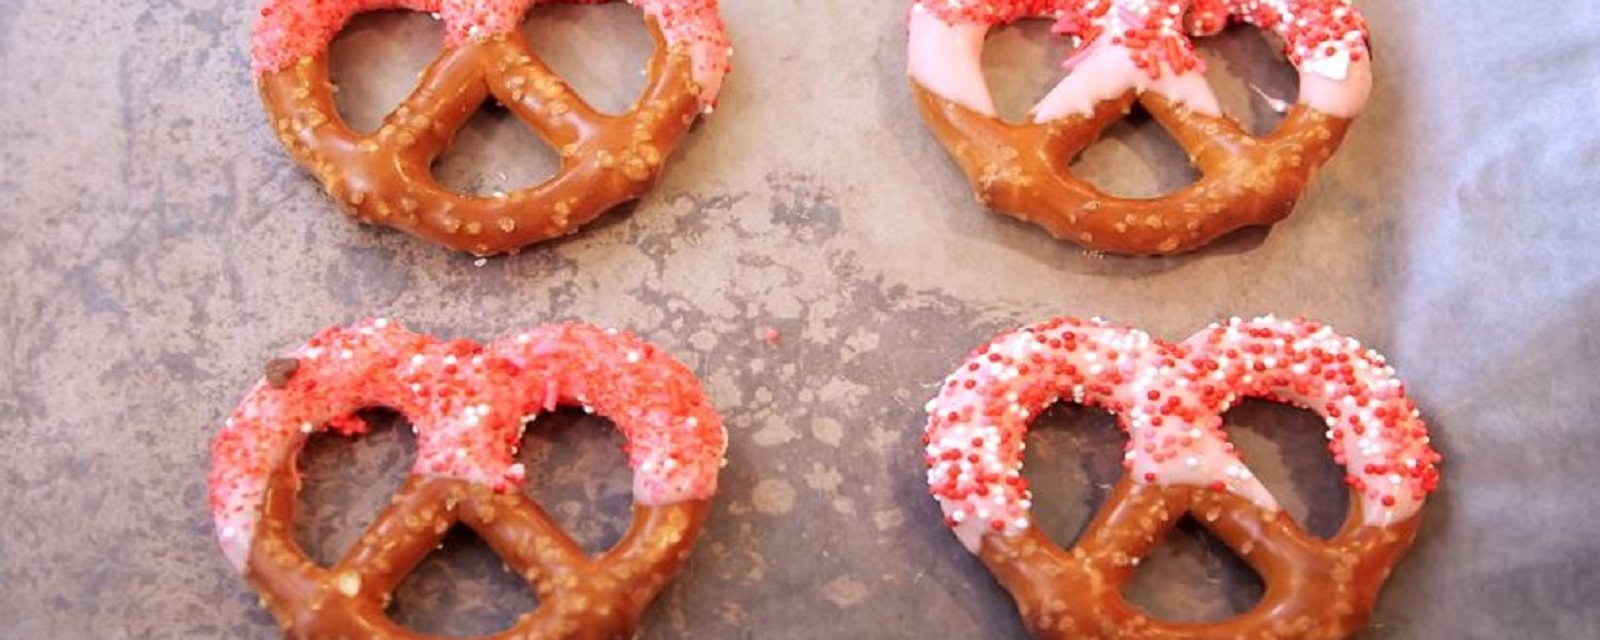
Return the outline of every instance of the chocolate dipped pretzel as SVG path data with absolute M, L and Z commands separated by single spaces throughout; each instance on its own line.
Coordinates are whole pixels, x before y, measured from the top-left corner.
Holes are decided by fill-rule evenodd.
M 480 255 L 501 253 L 572 232 L 616 205 L 639 197 L 655 183 L 667 158 L 700 114 L 713 109 L 732 53 L 714 0 L 631 0 L 644 11 L 656 44 L 643 94 L 628 112 L 616 115 L 597 112 L 536 56 L 518 29 L 524 14 L 540 0 L 268 0 L 253 33 L 252 58 L 261 96 L 280 142 L 341 206 L 361 222 L 386 225 L 439 244 Z M 369 135 L 355 132 L 338 116 L 328 72 L 327 46 L 346 22 L 357 13 L 394 7 L 432 13 L 445 22 L 445 50 L 423 73 L 414 92 Z M 490 96 L 558 151 L 562 162 L 557 174 L 542 184 L 490 197 L 463 195 L 440 185 L 430 171 L 433 163 L 451 143 L 455 134 Z
M 1216 324 L 1179 344 L 1168 344 L 1137 331 L 1095 320 L 1055 319 L 999 336 L 973 353 L 926 406 L 930 416 L 924 440 L 928 483 L 954 533 L 1011 594 L 1028 628 L 1039 638 L 1168 639 L 1328 639 L 1349 637 L 1364 628 L 1386 578 L 1416 537 L 1424 498 L 1438 487 L 1440 458 L 1412 401 L 1381 356 L 1317 323 L 1269 318 Z M 1025 435 L 1031 418 L 1059 400 L 1102 408 L 1116 415 L 1128 436 L 1123 475 L 1107 502 L 1070 549 L 1059 548 L 1031 520 L 1032 495 L 1021 473 Z M 1329 449 L 1345 470 L 1353 505 L 1341 530 L 1325 541 L 1303 531 L 1243 462 L 1224 432 L 1222 414 L 1247 396 L 1289 403 L 1316 411 L 1326 421 Z M 1223 541 L 1262 577 L 1267 591 L 1256 607 L 1232 619 L 1186 625 L 1154 619 L 1128 603 L 1121 594 L 1138 564 L 1187 513 Z
M 421 638 L 384 614 L 394 590 L 456 524 L 468 527 L 537 592 L 541 605 L 494 638 L 630 638 L 645 608 L 681 568 L 709 510 L 726 444 L 726 433 L 693 374 L 667 354 L 630 334 L 583 325 L 543 326 L 486 346 L 466 341 L 447 342 L 412 333 L 382 318 L 324 331 L 287 356 L 270 362 L 266 374 L 229 418 L 213 444 L 209 501 L 220 544 L 228 559 L 256 589 L 289 638 Z M 295 495 L 300 484 L 294 457 L 310 434 L 327 430 L 357 436 L 368 427 L 354 412 L 373 406 L 389 407 L 409 418 L 416 432 L 417 455 L 408 479 L 358 541 L 331 567 L 321 567 L 307 557 L 293 538 Z M 633 522 L 616 546 L 592 558 L 523 493 L 527 470 L 513 459 L 524 429 L 538 413 L 576 404 L 611 418 L 625 438 L 633 479 Z
M 966 175 L 979 201 L 992 209 L 1044 227 L 1053 236 L 1099 251 L 1129 254 L 1170 254 L 1191 251 L 1241 227 L 1270 225 L 1286 218 L 1321 166 L 1335 151 L 1369 96 L 1372 80 L 1365 19 L 1348 0 L 913 0 L 909 21 L 909 72 L 922 117 Z M 1274 132 L 1258 139 L 1221 111 L 1189 36 L 1214 35 L 1231 19 L 1253 24 L 1282 38 L 1300 77 L 1300 98 Z M 1113 198 L 1072 173 L 1069 163 L 1127 113 L 1136 101 L 1170 132 L 1202 175 L 1196 183 L 1161 198 Z M 1056 32 L 1074 35 L 1079 45 L 1065 65 L 1070 72 L 1030 113 L 1029 121 L 1015 124 L 998 118 L 978 60 L 989 28 L 1030 17 L 1054 20 Z

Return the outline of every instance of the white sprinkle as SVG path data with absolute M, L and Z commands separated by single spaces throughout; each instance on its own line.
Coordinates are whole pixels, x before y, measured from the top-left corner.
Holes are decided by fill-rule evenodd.
M 300 431 L 303 433 L 308 434 L 312 433 L 315 429 L 315 425 L 310 422 L 303 422 L 300 426 Z
M 638 363 L 641 359 L 641 354 L 636 351 L 629 351 L 626 355 L 627 362 L 632 363 Z

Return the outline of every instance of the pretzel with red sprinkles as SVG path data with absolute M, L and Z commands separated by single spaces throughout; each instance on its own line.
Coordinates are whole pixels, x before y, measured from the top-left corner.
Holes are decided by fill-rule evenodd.
M 479 255 L 503 253 L 572 232 L 617 205 L 639 197 L 656 182 L 665 161 L 701 113 L 712 111 L 733 54 L 714 0 L 628 0 L 642 9 L 656 44 L 642 96 L 627 113 L 613 115 L 596 111 L 535 55 L 518 29 L 525 13 L 535 4 L 552 0 L 267 0 L 253 31 L 251 57 L 261 95 L 280 142 L 352 216 L 365 223 L 387 225 L 440 244 Z M 423 73 L 411 95 L 385 118 L 377 131 L 365 134 L 352 130 L 337 113 L 327 63 L 328 45 L 355 14 L 384 9 L 406 9 L 430 13 L 445 23 L 444 51 Z M 463 195 L 440 185 L 431 173 L 431 166 L 482 103 L 492 97 L 558 151 L 562 162 L 557 174 L 542 184 L 490 197 Z M 611 0 L 559 0 L 593 5 Z
M 980 203 L 1043 227 L 1053 235 L 1095 250 L 1131 254 L 1169 254 L 1192 250 L 1241 227 L 1273 224 L 1287 216 L 1319 167 L 1334 153 L 1371 92 L 1367 23 L 1349 0 L 913 0 L 909 20 L 909 72 L 923 118 L 969 178 Z M 1231 20 L 1255 25 L 1284 40 L 1286 55 L 1300 72 L 1299 100 L 1274 132 L 1257 139 L 1221 111 L 1190 38 L 1219 32 Z M 1073 174 L 1068 164 L 1138 102 L 1182 145 L 1203 177 L 1176 193 L 1153 199 L 1111 197 Z M 1064 65 L 1070 72 L 1030 112 L 1029 122 L 1011 124 L 998 118 L 978 60 L 990 28 L 1022 19 L 1053 19 L 1057 33 L 1072 35 L 1078 47 Z
M 1363 629 L 1387 575 L 1415 538 L 1425 497 L 1438 487 L 1440 455 L 1431 448 L 1424 423 L 1383 357 L 1313 321 L 1265 318 L 1216 324 L 1181 343 L 1171 344 L 1100 320 L 1056 319 L 1004 334 L 981 347 L 954 373 L 927 407 L 930 417 L 924 439 L 928 483 L 953 531 L 1011 593 L 1030 629 L 1041 638 L 1345 638 Z M 1113 412 L 1129 437 L 1123 463 L 1125 472 L 1106 504 L 1070 550 L 1059 549 L 1029 518 L 1032 497 L 1021 471 L 1024 441 L 1031 418 L 1061 399 Z M 1308 408 L 1325 418 L 1331 454 L 1345 468 L 1354 503 L 1340 532 L 1325 542 L 1303 532 L 1240 458 L 1224 431 L 1222 415 L 1242 398 L 1261 398 Z M 1267 593 L 1255 608 L 1233 619 L 1208 624 L 1178 624 L 1149 618 L 1120 595 L 1136 566 L 1187 513 L 1236 551 L 1263 577 Z
M 254 586 L 289 638 L 422 637 L 392 622 L 384 612 L 394 589 L 457 523 L 469 527 L 539 593 L 541 605 L 495 638 L 629 638 L 644 610 L 681 567 L 708 512 L 726 445 L 726 431 L 692 373 L 664 352 L 630 334 L 580 324 L 540 327 L 488 345 L 423 337 L 382 318 L 322 332 L 286 357 L 269 362 L 266 374 L 227 421 L 213 444 L 209 499 L 220 545 L 228 559 Z M 417 457 L 402 488 L 356 543 L 331 568 L 315 565 L 293 539 L 293 520 L 299 479 L 294 458 L 309 435 L 323 430 L 358 436 L 368 427 L 354 412 L 377 406 L 392 408 L 410 419 L 416 434 Z M 523 493 L 527 470 L 513 460 L 524 431 L 538 413 L 574 405 L 610 417 L 624 436 L 633 472 L 634 516 L 630 529 L 614 547 L 592 558 Z

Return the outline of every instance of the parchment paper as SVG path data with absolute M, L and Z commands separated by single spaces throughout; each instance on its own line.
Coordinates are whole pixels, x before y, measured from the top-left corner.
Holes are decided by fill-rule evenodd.
M 1388 354 L 1420 404 L 1448 461 L 1416 547 L 1387 585 L 1369 638 L 1600 638 L 1600 501 L 1590 486 L 1600 454 L 1597 377 L 1600 278 L 1594 198 L 1600 194 L 1600 10 L 1591 2 L 1365 1 L 1378 54 L 1375 100 L 1290 220 L 1184 257 L 1152 260 L 1093 256 L 982 209 L 916 115 L 906 82 L 901 1 L 726 1 L 738 64 L 718 112 L 689 137 L 656 192 L 566 240 L 481 264 L 390 231 L 359 227 L 344 217 L 273 141 L 252 86 L 245 50 L 254 1 L 185 0 L 151 3 L 12 0 L 0 7 L 0 495 L 0 638 L 275 638 L 275 625 L 214 545 L 205 499 L 210 438 L 269 358 L 326 326 L 380 313 L 444 335 L 483 339 L 538 323 L 574 319 L 631 327 L 694 367 L 729 423 L 733 442 L 716 509 L 688 568 L 660 598 L 643 627 L 643 638 L 1022 637 L 1010 600 L 945 529 L 920 477 L 921 404 L 966 351 L 1005 328 L 1059 314 L 1101 315 L 1177 340 L 1226 315 L 1309 314 Z M 543 420 L 528 441 L 537 497 L 594 549 L 613 541 L 627 521 L 627 469 L 603 420 L 566 416 Z M 400 427 L 354 442 L 320 438 L 310 446 L 302 539 L 322 559 L 339 554 L 403 477 L 410 439 Z M 472 536 L 457 535 L 401 589 L 394 616 L 426 632 L 481 633 L 505 627 L 533 601 Z M 1029 459 L 1041 523 L 1068 542 L 1117 478 L 1120 437 L 1105 416 L 1063 407 L 1039 421 Z M 619 6 L 540 8 L 529 29 L 540 51 L 602 107 L 627 105 L 650 44 L 635 10 Z M 1347 505 L 1310 415 L 1254 404 L 1228 416 L 1253 466 L 1312 529 L 1331 530 Z M 437 47 L 437 27 L 425 16 L 361 18 L 336 44 L 335 67 L 347 111 L 367 124 L 400 98 Z M 1158 614 L 1211 619 L 1248 607 L 1261 587 L 1221 546 L 1190 528 L 1145 564 L 1132 598 Z M 538 179 L 554 159 L 502 112 L 476 121 L 439 172 L 454 184 L 485 192 Z M 1181 155 L 1148 120 L 1133 118 L 1080 162 L 1083 172 L 1122 194 L 1158 193 L 1190 179 Z M 1206 46 L 1226 108 L 1262 131 L 1276 118 L 1248 84 L 1278 98 L 1293 96 L 1294 77 L 1251 32 L 1237 32 Z M 1067 45 L 1038 25 L 998 32 L 986 56 L 997 95 L 1016 114 L 1054 80 Z

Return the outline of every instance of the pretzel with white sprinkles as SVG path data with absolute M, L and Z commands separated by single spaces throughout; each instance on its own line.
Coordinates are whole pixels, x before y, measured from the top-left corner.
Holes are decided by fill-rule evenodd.
M 1192 250 L 1241 227 L 1272 224 L 1286 217 L 1321 165 L 1334 152 L 1369 97 L 1372 80 L 1366 21 L 1349 0 L 913 0 L 909 20 L 909 72 L 923 117 L 969 179 L 979 200 L 997 211 L 1043 226 L 1053 235 L 1096 250 L 1134 254 L 1168 254 Z M 1255 25 L 1283 39 L 1287 56 L 1300 72 L 1299 100 L 1273 134 L 1257 139 L 1221 111 L 1190 37 L 1215 34 L 1231 19 Z M 1202 176 L 1195 184 L 1159 199 L 1112 198 L 1072 173 L 1069 164 L 1138 101 L 1183 147 Z M 1070 73 L 1031 110 L 1028 123 L 1009 123 L 999 119 L 979 62 L 986 34 L 994 26 L 1031 18 L 1053 19 L 1057 33 L 1072 34 L 1079 47 L 1065 64 Z
M 391 226 L 443 245 L 481 255 L 507 252 L 574 231 L 616 205 L 639 197 L 655 183 L 666 160 L 701 113 L 709 113 L 715 105 L 732 52 L 715 0 L 629 0 L 642 9 L 657 46 L 647 68 L 647 81 L 639 101 L 627 113 L 612 115 L 595 110 L 532 52 L 519 29 L 524 14 L 536 3 L 566 1 L 593 5 L 611 0 L 267 0 L 253 32 L 251 58 L 262 98 L 280 142 L 328 193 L 361 222 Z M 423 72 L 415 91 L 369 135 L 353 131 L 338 114 L 328 76 L 328 43 L 355 14 L 382 9 L 408 9 L 432 14 L 445 24 L 444 52 Z M 439 184 L 430 167 L 451 143 L 456 133 L 489 97 L 501 104 L 560 153 L 562 167 L 545 183 L 488 198 L 457 193 Z
M 399 584 L 457 523 L 471 528 L 539 594 L 541 605 L 494 638 L 629 638 L 645 608 L 680 569 L 707 514 L 726 446 L 726 431 L 692 373 L 659 349 L 629 334 L 583 324 L 540 327 L 486 346 L 462 340 L 447 342 L 412 333 L 387 320 L 379 319 L 324 331 L 285 358 L 270 361 L 266 375 L 231 416 L 213 444 L 209 502 L 224 554 L 250 581 L 290 638 L 422 637 L 393 622 L 383 613 Z M 352 547 L 331 567 L 318 566 L 306 556 L 292 536 L 296 493 L 300 483 L 294 458 L 310 434 L 326 430 L 357 436 L 368 427 L 354 412 L 379 405 L 406 415 L 416 433 L 417 458 L 403 487 Z M 578 405 L 611 418 L 625 438 L 629 463 L 633 470 L 634 517 L 630 529 L 614 547 L 592 558 L 522 492 L 527 470 L 513 460 L 524 430 L 540 412 Z
M 1438 486 L 1440 455 L 1432 449 L 1422 420 L 1383 357 L 1315 322 L 1266 318 L 1217 324 L 1179 344 L 1171 344 L 1098 320 L 1056 319 L 1006 334 L 981 347 L 950 377 L 927 407 L 930 417 L 924 439 L 928 482 L 954 532 L 1012 594 L 1030 628 L 1040 637 L 1139 638 L 1343 638 L 1363 629 L 1387 574 L 1414 539 L 1424 498 Z M 1122 478 L 1105 506 L 1069 552 L 1056 546 L 1029 520 L 1032 496 L 1021 474 L 1024 439 L 1031 418 L 1061 399 L 1114 412 L 1128 437 Z M 1328 424 L 1329 449 L 1344 468 L 1354 501 L 1342 530 L 1329 541 L 1317 540 L 1299 528 L 1242 461 L 1223 430 L 1222 414 L 1246 396 L 1284 402 L 1316 411 Z M 1153 620 L 1127 603 L 1120 594 L 1139 559 L 1149 553 L 1185 513 L 1192 513 L 1261 574 L 1268 588 L 1262 602 L 1246 614 L 1218 623 L 1191 625 Z

